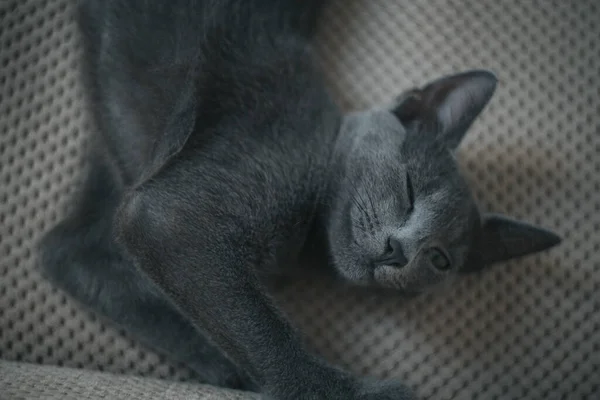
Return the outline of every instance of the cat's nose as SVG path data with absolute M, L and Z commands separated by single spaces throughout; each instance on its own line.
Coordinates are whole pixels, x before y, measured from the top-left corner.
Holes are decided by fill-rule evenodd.
M 383 256 L 378 262 L 379 265 L 391 265 L 401 267 L 405 266 L 409 262 L 405 256 L 403 251 L 401 242 L 397 238 L 389 237 L 388 240 L 386 252 Z

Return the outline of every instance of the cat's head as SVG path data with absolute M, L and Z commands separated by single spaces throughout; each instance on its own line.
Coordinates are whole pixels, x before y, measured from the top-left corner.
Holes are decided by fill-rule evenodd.
M 422 88 L 410 90 L 402 95 L 390 107 L 346 115 L 342 124 L 338 146 L 342 159 L 336 194 L 332 200 L 328 231 L 331 254 L 336 268 L 346 279 L 361 284 L 385 286 L 409 292 L 419 292 L 465 272 L 479 270 L 488 265 L 547 249 L 559 243 L 559 237 L 550 231 L 500 215 L 480 213 L 465 180 L 460 173 L 454 153 L 471 124 L 492 97 L 497 83 L 496 77 L 488 71 L 476 70 L 435 80 Z

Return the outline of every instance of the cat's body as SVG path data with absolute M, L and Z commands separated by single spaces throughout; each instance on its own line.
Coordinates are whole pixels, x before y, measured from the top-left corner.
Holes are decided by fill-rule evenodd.
M 93 163 L 76 209 L 47 236 L 43 244 L 44 267 L 51 279 L 81 302 L 109 317 L 148 344 L 191 366 L 205 383 L 260 391 L 279 399 L 411 399 L 411 393 L 401 384 L 363 381 L 335 368 L 305 351 L 291 326 L 273 304 L 260 281 L 260 276 L 284 272 L 287 265 L 316 256 L 322 265 L 351 282 L 419 291 L 465 269 L 547 248 L 558 240 L 550 232 L 496 217 L 481 220 L 446 146 L 453 149 L 493 92 L 496 80 L 488 73 L 478 71 L 438 81 L 420 91 L 409 92 L 391 109 L 343 116 L 329 98 L 314 62 L 310 42 L 321 1 L 292 0 L 158 1 L 126 0 L 83 0 L 80 16 L 86 53 L 86 78 L 100 135 L 92 148 Z M 529 242 L 488 255 L 508 233 Z M 430 150 L 436 161 L 419 165 Z M 423 135 L 417 142 L 409 143 L 413 131 Z
M 194 170 L 194 189 L 199 200 L 195 205 L 198 214 L 208 216 L 220 209 L 222 225 L 235 226 L 231 239 L 239 247 L 246 243 L 265 243 L 259 264 L 266 269 L 284 265 L 283 261 L 297 259 L 328 183 L 329 165 L 342 116 L 329 98 L 319 78 L 308 42 L 311 30 L 298 28 L 295 14 L 312 13 L 319 2 L 273 1 L 265 0 L 212 2 L 179 0 L 169 5 L 156 2 L 114 1 L 100 5 L 90 2 L 95 7 L 103 7 L 107 20 L 113 26 L 112 35 L 102 44 L 103 60 L 87 60 L 98 85 L 97 118 L 111 149 L 112 160 L 124 191 L 149 179 L 176 152 L 177 162 L 186 163 Z M 87 38 L 99 37 L 101 32 L 87 31 Z M 97 19 L 102 11 L 86 17 L 84 21 Z M 291 14 L 289 19 L 275 18 L 284 12 Z M 147 21 L 163 20 L 162 32 L 159 25 Z

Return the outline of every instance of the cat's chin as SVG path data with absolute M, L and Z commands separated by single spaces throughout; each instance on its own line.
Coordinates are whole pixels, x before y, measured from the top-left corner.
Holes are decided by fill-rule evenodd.
M 370 295 L 390 297 L 407 299 L 411 299 L 422 295 L 429 291 L 427 290 L 422 291 L 409 289 L 405 290 L 400 288 L 381 285 L 380 283 L 373 281 L 368 284 L 361 282 L 355 282 L 343 280 L 342 285 L 351 290 Z
M 381 279 L 377 279 L 376 271 L 377 267 L 370 266 L 368 267 L 344 268 L 335 268 L 337 277 L 334 279 L 337 283 L 344 287 L 363 292 L 390 295 L 411 298 L 418 296 L 428 291 L 428 288 L 422 289 L 418 288 L 414 285 L 408 285 L 394 284 L 391 280 Z

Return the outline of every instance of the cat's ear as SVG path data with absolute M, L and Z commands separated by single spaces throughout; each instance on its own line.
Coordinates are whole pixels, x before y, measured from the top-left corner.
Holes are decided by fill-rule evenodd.
M 482 229 L 478 251 L 482 265 L 487 265 L 516 258 L 548 249 L 560 243 L 561 239 L 558 235 L 546 229 L 497 214 L 484 214 L 482 217 Z
M 405 93 L 398 98 L 392 111 L 399 118 L 402 123 L 406 125 L 416 120 L 420 120 L 433 123 L 437 130 L 437 134 L 446 142 L 449 148 L 454 149 L 459 145 L 463 137 L 473 122 L 490 100 L 495 90 L 497 83 L 497 78 L 492 72 L 484 70 L 472 70 L 458 74 L 444 77 L 431 82 L 422 88 L 409 91 Z

